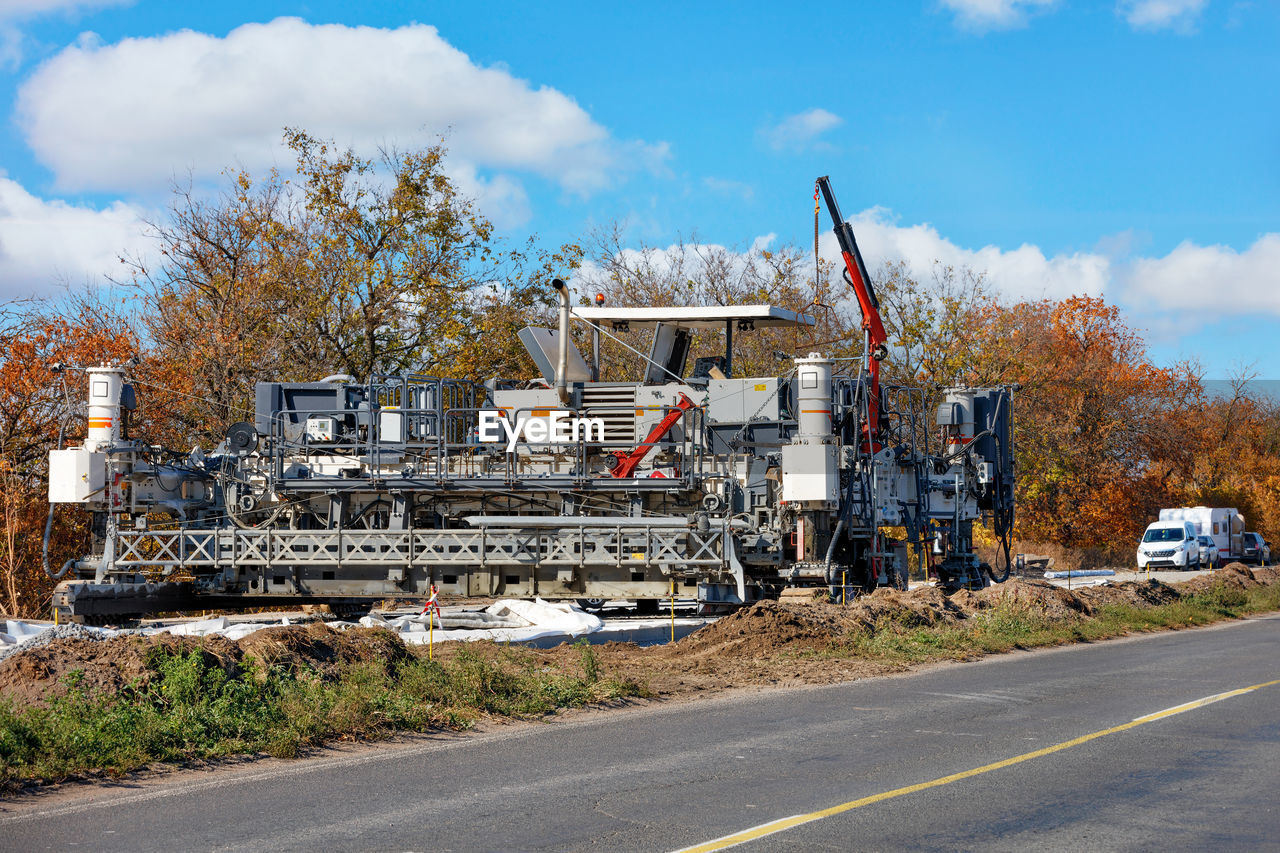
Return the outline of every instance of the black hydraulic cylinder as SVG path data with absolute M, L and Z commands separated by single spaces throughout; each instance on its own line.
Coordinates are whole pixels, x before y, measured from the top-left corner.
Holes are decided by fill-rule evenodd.
M 842 253 L 852 257 L 872 303 L 877 310 L 880 308 L 875 290 L 861 254 L 851 225 L 844 219 L 831 189 L 828 176 L 817 178 L 817 183 L 821 191 L 834 224 L 834 230 Z

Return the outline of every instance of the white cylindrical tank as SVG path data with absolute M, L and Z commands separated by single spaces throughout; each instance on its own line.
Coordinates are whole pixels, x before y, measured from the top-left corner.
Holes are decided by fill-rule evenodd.
M 97 451 L 117 442 L 120 438 L 121 402 L 124 368 L 104 365 L 86 370 L 89 380 L 89 390 L 87 412 L 88 427 L 84 446 L 86 450 Z
M 798 435 L 805 437 L 831 436 L 833 432 L 832 417 L 832 361 L 815 352 L 804 358 L 795 359 L 797 371 Z
M 937 422 L 943 433 L 948 452 L 954 452 L 960 447 L 973 440 L 975 427 L 974 410 L 974 392 L 967 389 L 947 389 L 943 403 L 939 405 L 937 412 Z

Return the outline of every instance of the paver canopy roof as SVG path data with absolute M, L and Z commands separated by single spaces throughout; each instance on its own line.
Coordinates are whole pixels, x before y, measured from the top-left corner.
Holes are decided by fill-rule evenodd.
M 589 322 L 618 326 L 625 325 L 633 329 L 651 329 L 659 323 L 693 329 L 722 329 L 727 322 L 735 322 L 741 328 L 783 328 L 813 326 L 817 323 L 813 317 L 771 305 L 740 305 L 734 306 L 676 307 L 573 307 L 572 315 Z

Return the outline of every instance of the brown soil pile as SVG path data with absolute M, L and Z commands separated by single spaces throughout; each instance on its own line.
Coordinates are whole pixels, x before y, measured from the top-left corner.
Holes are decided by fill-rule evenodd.
M 1252 570 L 1255 578 L 1264 585 L 1268 585 L 1280 582 L 1280 566 L 1273 566 L 1269 567 L 1257 567 Z
M 241 656 L 250 656 L 266 667 L 281 667 L 291 671 L 310 668 L 325 676 L 333 674 L 339 666 L 381 659 L 396 666 L 412 659 L 413 655 L 397 635 L 387 629 L 356 627 L 340 632 L 322 622 L 303 625 L 278 626 L 260 630 L 244 637 L 237 643 Z
M 129 686 L 146 686 L 155 675 L 147 661 L 158 649 L 178 653 L 201 652 L 208 663 L 223 667 L 230 675 L 249 655 L 266 666 L 276 665 L 296 670 L 305 666 L 327 678 L 342 664 L 379 659 L 397 663 L 412 659 L 412 654 L 396 634 L 380 628 L 355 628 L 341 633 L 321 623 L 266 628 L 235 642 L 222 637 L 128 636 L 99 641 L 59 639 L 46 646 L 17 652 L 0 661 L 0 697 L 11 699 L 16 705 L 41 704 L 68 692 L 73 682 L 89 693 L 115 693 Z
M 1222 586 L 1241 590 L 1259 586 L 1265 582 L 1259 577 L 1258 571 L 1274 572 L 1274 570 L 1254 570 L 1242 563 L 1233 562 L 1214 572 L 1194 578 L 1179 584 L 1178 589 L 1181 594 L 1193 594 L 1206 592 L 1216 586 Z
M 862 596 L 848 608 L 851 617 L 861 629 L 870 632 L 887 627 L 915 628 L 955 622 L 966 617 L 966 611 L 936 587 L 921 587 L 908 593 L 888 588 L 879 589 L 869 595 Z
M 698 631 L 676 644 L 681 655 L 761 656 L 786 648 L 814 648 L 828 644 L 833 637 L 842 631 L 845 621 L 840 607 L 823 602 L 786 602 L 765 600 L 737 611 Z
M 965 618 L 965 612 L 935 587 L 921 587 L 909 593 L 885 588 L 860 597 L 846 606 L 820 601 L 762 601 L 727 616 L 669 647 L 667 653 L 678 656 L 759 657 L 783 650 L 824 649 L 855 632 L 871 632 L 887 628 L 914 628 L 953 622 Z
M 1224 584 L 1235 589 L 1280 582 L 1280 569 L 1253 569 L 1234 563 L 1215 573 L 1172 586 L 1149 580 L 1069 590 L 1038 580 L 1016 579 L 978 591 L 960 591 L 948 597 L 932 586 L 904 592 L 884 588 L 843 606 L 822 601 L 763 601 L 725 617 L 674 644 L 644 648 L 621 642 L 590 647 L 605 675 L 641 682 L 657 695 L 687 694 L 736 686 L 830 683 L 904 668 L 835 652 L 860 635 L 960 622 L 976 613 L 1008 602 L 1058 620 L 1078 619 L 1109 603 L 1153 607 Z M 265 665 L 312 670 L 327 678 L 343 665 L 377 659 L 397 664 L 425 651 L 408 649 L 396 635 L 383 629 L 354 628 L 339 632 L 322 623 L 264 628 L 235 643 L 222 638 L 126 637 L 101 642 L 67 639 L 0 659 L 0 695 L 25 705 L 66 693 L 66 677 L 78 669 L 83 687 L 110 692 L 153 677 L 147 666 L 148 649 L 199 650 L 226 668 L 239 667 L 248 656 Z M 537 665 L 558 666 L 569 672 L 583 666 L 583 648 L 566 645 L 551 650 L 529 652 Z M 437 659 L 448 660 L 464 648 L 481 655 L 502 655 L 502 647 L 491 644 L 441 643 L 433 650 Z
M 66 695 L 74 684 L 89 694 L 113 694 L 130 685 L 145 686 L 155 674 L 146 664 L 152 649 L 164 649 L 182 653 L 200 650 L 209 662 L 231 669 L 240 656 L 236 644 L 222 637 L 196 638 L 161 635 L 154 637 L 126 636 L 99 641 L 76 639 L 61 639 L 49 645 L 15 653 L 0 661 L 0 697 L 12 699 L 16 705 L 42 704 L 50 699 Z
M 1005 583 L 994 585 L 973 593 L 973 599 L 981 603 L 979 607 L 992 607 L 1007 603 L 1014 603 L 1033 611 L 1057 620 L 1068 620 L 1093 614 L 1090 605 L 1076 592 L 1058 587 L 1045 581 L 1027 580 L 1012 578 Z
M 1139 607 L 1156 606 L 1171 603 L 1180 597 L 1179 591 L 1173 587 L 1157 580 L 1136 581 L 1100 586 L 1084 587 L 1074 592 L 1093 609 L 1108 605 L 1127 605 Z
M 785 686 L 830 683 L 898 671 L 905 667 L 834 653 L 857 633 L 904 629 L 961 621 L 966 614 L 936 588 L 922 588 L 907 593 L 884 588 L 844 606 L 823 601 L 762 601 L 731 614 L 673 644 L 644 648 L 614 642 L 594 647 L 604 673 L 641 682 L 657 695 L 668 695 L 755 685 Z M 542 653 L 545 659 L 572 668 L 581 651 L 563 647 Z

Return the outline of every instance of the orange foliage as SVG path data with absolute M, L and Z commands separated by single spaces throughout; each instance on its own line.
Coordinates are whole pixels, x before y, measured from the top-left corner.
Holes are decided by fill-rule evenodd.
M 1148 360 L 1142 335 L 1128 326 L 1120 310 L 1102 299 L 1078 296 L 1059 301 L 1045 300 L 1005 305 L 992 301 L 974 311 L 964 357 L 969 367 L 962 381 L 977 384 L 1018 383 L 1015 438 L 1018 469 L 1018 536 L 1028 539 L 1056 542 L 1073 548 L 1102 548 L 1127 559 L 1145 525 L 1156 518 L 1159 508 L 1192 505 L 1235 506 L 1245 512 L 1251 526 L 1269 535 L 1280 527 L 1280 457 L 1276 456 L 1280 420 L 1275 410 L 1248 396 L 1242 385 L 1237 399 L 1224 406 L 1209 401 L 1193 364 L 1157 367 Z
M 83 437 L 83 421 L 74 418 L 82 413 L 85 391 L 82 373 L 54 371 L 55 365 L 89 365 L 107 361 L 124 362 L 136 351 L 137 343 L 120 319 L 92 300 L 82 299 L 68 306 L 65 315 L 37 310 L 10 310 L 0 327 L 0 523 L 0 611 L 9 616 L 34 616 L 46 613 L 52 585 L 41 568 L 41 549 L 48 508 L 46 491 L 48 450 L 56 445 L 61 431 L 65 430 L 67 439 Z M 50 564 L 54 567 L 86 550 L 88 518 L 74 507 L 64 507 L 55 513 L 50 544 Z

